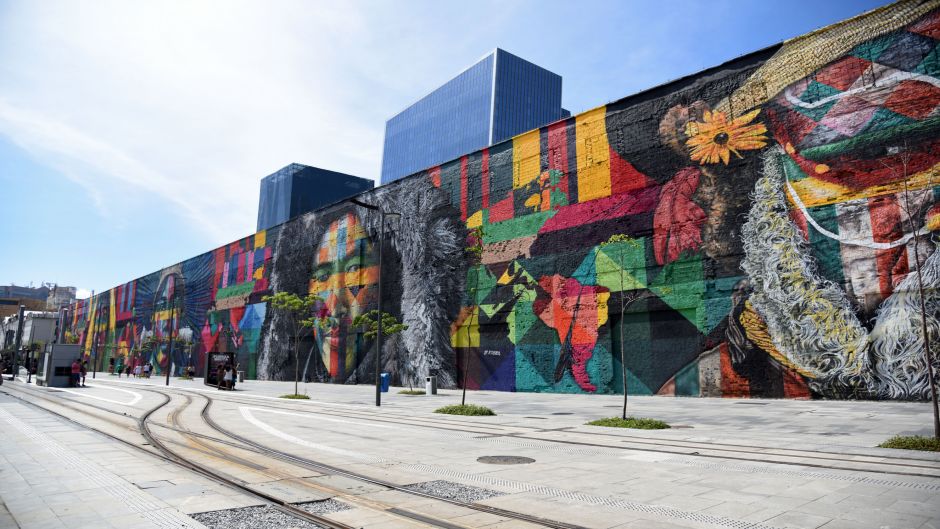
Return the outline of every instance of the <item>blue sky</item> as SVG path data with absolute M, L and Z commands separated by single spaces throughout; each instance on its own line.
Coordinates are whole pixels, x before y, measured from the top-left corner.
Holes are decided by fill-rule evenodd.
M 384 121 L 497 46 L 563 75 L 563 106 L 576 113 L 883 5 L 878 1 L 628 1 L 324 2 L 279 0 L 274 2 L 0 1 L 0 241 L 0 284 L 52 281 L 100 291 L 252 233 L 256 222 L 259 179 L 292 161 L 378 179 Z

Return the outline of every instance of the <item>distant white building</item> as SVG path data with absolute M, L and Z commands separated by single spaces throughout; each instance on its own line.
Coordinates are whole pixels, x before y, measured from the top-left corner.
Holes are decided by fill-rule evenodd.
M 76 300 L 77 288 L 72 286 L 63 286 L 53 285 L 50 290 L 47 299 L 47 309 L 52 310 L 57 310 L 72 303 Z
M 25 311 L 24 316 L 23 335 L 21 346 L 26 347 L 33 343 L 50 343 L 54 337 L 57 314 L 53 312 L 41 311 Z M 2 342 L 2 349 L 14 348 L 18 323 L 18 314 L 5 317 L 0 323 L 0 342 Z

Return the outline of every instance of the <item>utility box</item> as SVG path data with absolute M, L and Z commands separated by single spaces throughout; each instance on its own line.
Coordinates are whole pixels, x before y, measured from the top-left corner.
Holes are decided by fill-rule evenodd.
M 426 379 L 426 395 L 437 395 L 437 376 L 427 376 Z
M 206 356 L 206 364 L 205 369 L 204 384 L 208 386 L 218 386 L 222 381 L 219 375 L 219 368 L 227 365 L 234 368 L 235 360 L 235 353 L 208 352 Z
M 71 364 L 81 356 L 80 344 L 63 344 L 55 343 L 47 344 L 37 370 L 36 377 L 37 385 L 49 387 L 68 387 L 71 375 Z

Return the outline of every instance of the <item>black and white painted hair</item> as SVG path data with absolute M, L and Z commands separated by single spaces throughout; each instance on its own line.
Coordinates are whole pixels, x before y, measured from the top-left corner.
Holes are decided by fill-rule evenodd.
M 912 269 L 879 308 L 871 332 L 862 324 L 843 289 L 838 285 L 821 277 L 805 240 L 789 216 L 784 190 L 785 178 L 780 160 L 785 154 L 778 148 L 765 153 L 763 174 L 756 183 L 752 197 L 752 206 L 742 232 L 745 254 L 742 264 L 753 288 L 749 301 L 766 323 L 775 347 L 794 365 L 809 376 L 810 387 L 821 396 L 838 398 L 930 399 L 930 384 L 924 352 L 916 270 Z M 928 335 L 935 345 L 940 337 L 940 254 L 929 241 L 925 243 L 931 253 L 922 264 Z M 940 367 L 934 355 L 935 368 Z
M 402 384 L 422 382 L 428 374 L 436 374 L 441 387 L 453 387 L 456 382 L 456 357 L 450 339 L 450 325 L 458 316 L 467 268 L 464 251 L 466 232 L 455 209 L 443 191 L 417 177 L 400 180 L 360 197 L 362 201 L 402 216 L 386 216 L 383 276 L 383 310 L 399 316 L 408 329 L 386 341 L 383 348 L 383 370 L 392 373 L 395 381 Z M 272 291 L 287 291 L 305 294 L 312 270 L 316 248 L 330 221 L 342 213 L 355 211 L 374 244 L 380 240 L 380 216 L 377 212 L 345 202 L 323 212 L 312 212 L 283 226 L 275 248 L 273 267 L 270 276 Z M 293 378 L 293 360 L 287 325 L 273 310 L 266 319 L 258 365 L 259 379 L 282 380 Z M 360 361 L 355 373 L 343 382 L 372 382 L 374 346 L 369 351 Z M 312 341 L 303 347 L 301 362 L 305 363 L 313 346 Z M 312 353 L 313 362 L 320 362 L 318 354 Z

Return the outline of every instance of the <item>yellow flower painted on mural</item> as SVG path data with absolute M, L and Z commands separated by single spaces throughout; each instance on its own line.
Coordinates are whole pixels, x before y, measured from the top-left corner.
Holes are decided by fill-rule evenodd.
M 689 139 L 686 144 L 690 149 L 692 161 L 698 161 L 702 164 L 714 164 L 720 161 L 727 165 L 730 159 L 730 154 L 733 153 L 740 158 L 742 157 L 739 151 L 759 149 L 766 145 L 766 128 L 762 123 L 748 124 L 759 114 L 760 108 L 729 121 L 724 113 L 717 111 L 704 111 L 702 122 L 693 121 L 687 122 L 685 132 Z

